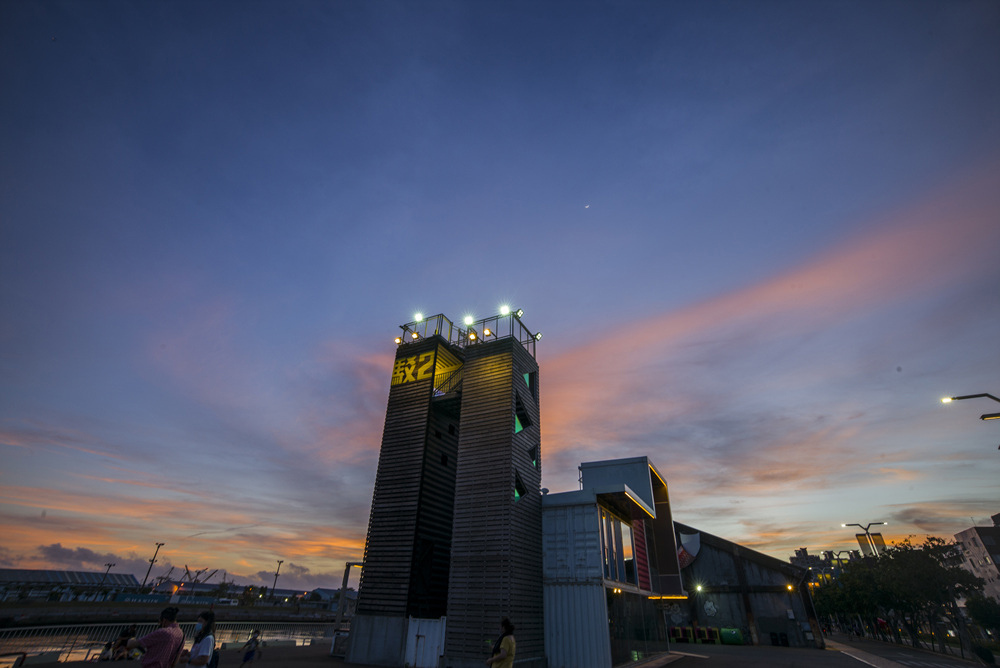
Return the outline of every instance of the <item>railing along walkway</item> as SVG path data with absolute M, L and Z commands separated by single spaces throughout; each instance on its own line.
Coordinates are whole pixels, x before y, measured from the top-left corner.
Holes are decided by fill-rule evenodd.
M 30 656 L 51 652 L 59 652 L 61 662 L 87 660 L 95 655 L 99 656 L 108 642 L 114 642 L 122 631 L 132 625 L 125 623 L 95 624 L 27 627 L 0 629 L 0 668 L 10 668 L 21 654 Z M 335 623 L 287 622 L 242 622 L 217 622 L 215 635 L 217 647 L 224 643 L 244 643 L 254 629 L 260 630 L 264 641 L 293 641 L 297 645 L 311 644 L 316 639 L 332 639 Z M 159 625 L 152 623 L 136 624 L 135 636 L 140 637 L 153 631 Z M 180 626 L 189 640 L 194 634 L 194 622 L 182 622 Z

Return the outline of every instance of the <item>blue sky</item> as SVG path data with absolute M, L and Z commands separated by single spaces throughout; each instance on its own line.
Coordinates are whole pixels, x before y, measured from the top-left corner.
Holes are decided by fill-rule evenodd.
M 575 488 L 579 461 L 647 454 L 668 478 L 676 519 L 785 559 L 797 547 L 848 549 L 852 538 L 839 524 L 886 520 L 888 537 L 951 535 L 1000 511 L 1000 430 L 977 419 L 993 402 L 938 403 L 941 396 L 1000 390 L 1000 15 L 994 2 L 240 3 L 10 2 L 0 6 L 0 504 L 0 561 L 4 566 L 100 569 L 110 559 L 142 577 L 155 542 L 166 542 L 157 564 L 215 568 L 269 584 L 278 558 L 284 586 L 338 586 L 343 562 L 361 557 L 397 327 L 418 312 L 489 317 L 505 302 L 524 309 L 527 326 L 540 331 L 543 484 L 555 492 Z

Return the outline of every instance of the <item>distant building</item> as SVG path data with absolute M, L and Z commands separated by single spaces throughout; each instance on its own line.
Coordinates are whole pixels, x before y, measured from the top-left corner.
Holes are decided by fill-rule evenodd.
M 79 596 L 91 597 L 102 596 L 113 591 L 138 588 L 139 584 L 134 575 L 121 573 L 15 569 L 0 569 L 0 600 L 37 599 L 62 600 L 71 600 Z
M 972 527 L 959 533 L 954 536 L 963 556 L 962 567 L 978 577 L 983 579 L 985 583 L 983 593 L 987 596 L 1000 601 L 1000 546 L 1000 513 L 991 516 L 993 527 L 980 526 Z
M 795 556 L 789 558 L 790 563 L 797 566 L 808 570 L 810 577 L 808 581 L 821 581 L 824 574 L 828 573 L 830 569 L 830 563 L 821 556 L 808 554 L 808 549 L 804 547 L 795 550 Z
M 340 590 L 329 588 L 317 588 L 310 592 L 305 601 L 318 602 L 323 604 L 323 608 L 337 613 L 340 602 Z M 353 589 L 347 588 L 344 600 L 345 608 L 343 614 L 343 619 L 348 620 L 353 617 L 357 604 L 357 591 Z
M 799 567 L 807 569 L 810 575 L 808 582 L 817 584 L 828 581 L 838 576 L 844 565 L 850 561 L 862 558 L 859 550 L 834 552 L 830 551 L 822 551 L 822 556 L 810 555 L 806 547 L 796 549 L 795 555 L 789 558 L 790 563 Z M 847 557 L 843 556 L 846 552 Z

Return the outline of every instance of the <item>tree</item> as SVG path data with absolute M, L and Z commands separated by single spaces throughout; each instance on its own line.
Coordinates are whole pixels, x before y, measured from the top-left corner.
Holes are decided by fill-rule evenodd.
M 979 594 L 968 598 L 966 602 L 966 609 L 969 615 L 975 623 L 985 629 L 989 629 L 995 632 L 1000 632 L 1000 603 L 993 599 Z
M 891 621 L 890 627 L 897 642 L 902 642 L 895 630 L 900 626 L 905 627 L 914 645 L 919 647 L 919 629 L 925 623 L 933 632 L 942 617 L 949 617 L 960 633 L 963 651 L 972 645 L 955 602 L 956 596 L 970 596 L 982 587 L 983 582 L 959 566 L 954 545 L 939 538 L 930 537 L 922 545 L 913 545 L 908 539 L 889 548 L 878 558 L 871 557 L 846 564 L 837 580 L 818 589 L 816 597 L 817 611 L 847 619 L 851 627 L 859 619 L 874 629 L 880 628 L 879 617 Z M 936 635 L 943 650 L 944 634 L 939 631 Z

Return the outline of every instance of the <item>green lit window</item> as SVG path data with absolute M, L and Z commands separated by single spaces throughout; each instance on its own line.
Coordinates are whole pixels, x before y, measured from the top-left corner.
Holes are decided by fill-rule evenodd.
M 514 430 L 516 434 L 533 424 L 519 396 L 515 399 L 515 409 Z
M 514 498 L 515 502 L 520 500 L 526 493 L 526 489 L 518 473 L 515 471 Z

